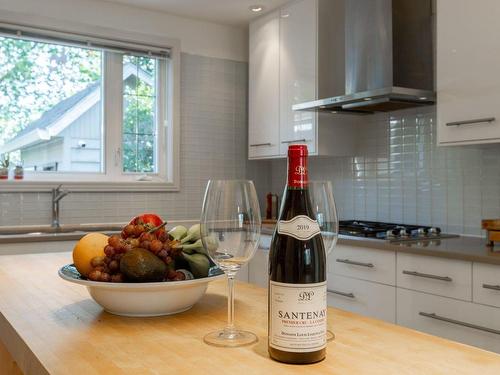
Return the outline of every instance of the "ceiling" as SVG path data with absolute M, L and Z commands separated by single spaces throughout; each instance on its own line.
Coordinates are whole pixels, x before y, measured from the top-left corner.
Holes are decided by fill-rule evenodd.
M 245 26 L 253 19 L 288 2 L 290 0 L 103 0 L 111 2 L 119 3 L 150 10 L 161 11 L 181 16 L 234 26 Z M 256 13 L 249 10 L 250 5 L 263 5 L 263 11 Z

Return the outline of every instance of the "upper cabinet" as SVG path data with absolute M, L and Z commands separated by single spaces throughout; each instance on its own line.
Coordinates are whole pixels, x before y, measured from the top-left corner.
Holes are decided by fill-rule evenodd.
M 275 11 L 258 19 L 250 25 L 249 42 L 249 147 L 249 158 L 274 157 L 278 156 L 280 151 L 279 128 L 279 85 L 279 29 L 280 13 Z
M 483 0 L 479 3 L 468 0 L 437 0 L 437 107 L 437 120 L 438 142 L 442 145 L 453 145 L 500 142 L 500 40 L 499 36 L 500 0 Z
M 354 150 L 357 121 L 357 117 L 309 112 L 294 112 L 291 107 L 295 104 L 315 100 L 320 96 L 325 97 L 343 94 L 344 90 L 343 70 L 344 66 L 337 66 L 334 62 L 335 52 L 344 48 L 343 39 L 335 36 L 343 34 L 344 25 L 343 20 L 344 13 L 334 6 L 335 0 L 299 0 L 291 2 L 277 11 L 260 17 L 250 24 L 249 47 L 249 142 L 248 149 L 250 159 L 285 157 L 289 145 L 296 143 L 307 144 L 310 155 L 344 156 L 352 154 Z M 318 80 L 318 72 L 328 72 L 322 76 L 329 79 Z
M 280 154 L 286 154 L 290 143 L 307 143 L 309 154 L 316 154 L 316 132 L 317 114 L 313 112 L 295 112 L 290 109 L 295 104 L 316 100 L 317 64 L 317 0 L 303 0 L 294 2 L 280 10 L 280 120 L 279 124 L 280 140 Z

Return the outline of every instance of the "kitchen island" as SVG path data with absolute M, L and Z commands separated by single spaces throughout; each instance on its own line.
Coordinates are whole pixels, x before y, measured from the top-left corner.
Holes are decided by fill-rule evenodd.
M 124 318 L 106 313 L 90 297 L 84 287 L 65 282 L 57 276 L 58 269 L 71 261 L 71 253 L 37 254 L 0 256 L 0 374 L 168 374 L 172 373 L 195 374 L 385 374 L 500 374 L 500 355 L 425 334 L 392 324 L 331 308 L 329 310 L 329 325 L 337 337 L 328 346 L 327 359 L 321 363 L 305 366 L 284 365 L 270 360 L 267 354 L 266 331 L 266 289 L 239 282 L 236 289 L 236 322 L 259 335 L 259 342 L 251 346 L 234 349 L 215 348 L 202 343 L 204 333 L 223 326 L 226 316 L 225 283 L 221 280 L 212 283 L 203 299 L 189 311 L 174 316 L 151 318 Z

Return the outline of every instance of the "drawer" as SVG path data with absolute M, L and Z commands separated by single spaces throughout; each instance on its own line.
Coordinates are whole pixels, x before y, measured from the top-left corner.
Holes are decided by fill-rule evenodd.
M 410 254 L 398 253 L 397 258 L 397 286 L 405 288 L 468 301 L 472 300 L 472 262 Z
M 494 265 L 478 263 L 473 263 L 473 301 L 477 303 L 499 307 L 500 307 L 500 265 Z
M 351 277 L 364 280 L 377 282 L 390 285 L 395 285 L 395 252 L 391 251 L 378 250 L 360 247 L 340 245 L 337 245 L 328 257 L 329 272 L 337 275 Z
M 396 312 L 396 287 L 340 276 L 328 274 L 328 305 L 341 309 L 390 322 L 395 324 Z
M 496 352 L 500 352 L 500 310 L 496 308 L 423 293 L 397 288 L 397 324 L 449 339 Z

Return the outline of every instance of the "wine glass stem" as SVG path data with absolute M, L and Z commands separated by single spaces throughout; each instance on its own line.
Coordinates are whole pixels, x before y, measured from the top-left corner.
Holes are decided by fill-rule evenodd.
M 228 281 L 228 322 L 226 328 L 227 331 L 233 331 L 234 329 L 234 275 L 228 275 L 227 279 Z

